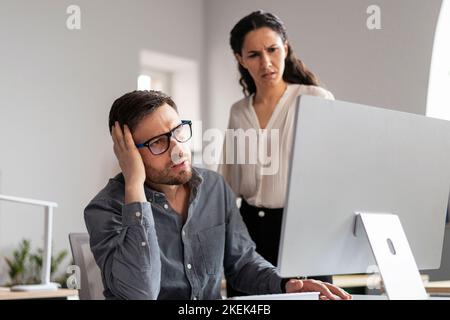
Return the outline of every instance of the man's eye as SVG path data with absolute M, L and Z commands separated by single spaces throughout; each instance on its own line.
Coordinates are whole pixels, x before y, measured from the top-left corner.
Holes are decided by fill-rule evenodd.
M 248 55 L 248 58 L 252 58 L 257 57 L 257 54 L 252 54 Z
M 270 52 L 274 52 L 279 48 L 275 47 L 271 47 L 273 48 L 269 48 L 268 51 Z
M 156 147 L 161 145 L 162 143 L 163 145 L 163 138 L 160 138 L 155 140 L 151 142 L 150 141 L 150 145 Z

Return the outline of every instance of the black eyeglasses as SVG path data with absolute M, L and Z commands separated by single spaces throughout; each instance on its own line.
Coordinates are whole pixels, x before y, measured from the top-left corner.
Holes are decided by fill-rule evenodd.
M 173 136 L 175 140 L 181 143 L 187 142 L 192 136 L 192 121 L 188 120 L 182 120 L 182 123 L 173 129 L 166 133 L 157 136 L 150 139 L 145 142 L 140 144 L 136 144 L 137 148 L 147 147 L 153 155 L 159 155 L 165 152 L 169 149 L 171 136 L 172 138 Z

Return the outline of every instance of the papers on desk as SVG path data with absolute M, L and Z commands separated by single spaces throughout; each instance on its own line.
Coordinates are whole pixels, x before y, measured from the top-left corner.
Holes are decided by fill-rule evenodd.
M 230 298 L 227 300 L 319 300 L 319 293 L 317 292 L 308 292 L 306 293 L 297 293 L 277 294 L 259 295 L 243 296 L 239 296 Z

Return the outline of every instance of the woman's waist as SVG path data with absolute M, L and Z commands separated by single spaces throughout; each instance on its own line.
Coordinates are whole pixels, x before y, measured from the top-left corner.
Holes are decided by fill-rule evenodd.
M 282 213 L 284 208 L 283 207 L 271 208 L 263 206 L 256 206 L 249 203 L 243 198 L 242 199 L 241 206 L 241 210 L 244 210 L 249 213 L 254 213 L 259 214 L 262 210 L 264 213 L 273 214 L 280 214 Z

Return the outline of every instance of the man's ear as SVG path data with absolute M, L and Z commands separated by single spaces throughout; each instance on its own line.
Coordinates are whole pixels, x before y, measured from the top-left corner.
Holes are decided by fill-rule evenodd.
M 245 61 L 244 63 L 242 56 L 239 54 L 235 53 L 235 57 L 239 64 L 246 69 L 247 69 L 245 65 Z

